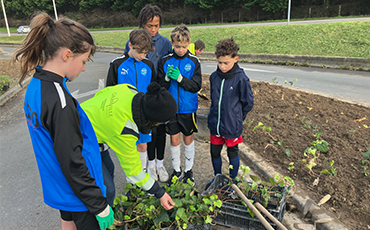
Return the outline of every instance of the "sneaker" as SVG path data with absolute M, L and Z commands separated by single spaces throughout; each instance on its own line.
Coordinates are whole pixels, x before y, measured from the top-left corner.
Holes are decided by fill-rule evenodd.
M 195 184 L 192 170 L 190 170 L 186 172 L 185 173 L 183 180 L 183 183 L 189 183 L 189 179 L 190 181 L 190 183 L 193 187 Z
M 167 182 L 169 180 L 169 176 L 164 166 L 160 166 L 157 170 L 158 175 L 160 183 L 161 182 Z
M 148 172 L 151 177 L 155 180 L 157 181 L 158 180 L 157 169 L 155 164 L 152 165 L 148 167 Z
M 178 172 L 174 170 L 171 176 L 170 177 L 170 178 L 167 183 L 169 187 L 170 186 L 172 185 L 172 180 L 175 175 L 177 177 L 180 182 L 181 179 L 182 181 L 183 175 L 182 171 Z M 180 169 L 181 171 L 181 168 Z

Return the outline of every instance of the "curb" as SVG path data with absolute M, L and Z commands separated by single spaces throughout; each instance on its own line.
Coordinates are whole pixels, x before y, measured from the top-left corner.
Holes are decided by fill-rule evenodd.
M 13 87 L 8 90 L 2 95 L 0 97 L 0 107 L 4 106 L 6 102 L 18 94 L 22 89 L 27 87 L 28 85 L 28 84 L 32 78 L 32 76 L 28 76 L 30 77 L 25 78 L 22 83 L 22 86 L 21 86 L 18 84 L 17 84 Z
M 276 64 L 281 65 L 280 62 L 290 62 L 292 66 L 296 63 L 300 63 L 302 67 L 303 66 L 308 65 L 312 67 L 327 68 L 336 68 L 340 69 L 344 66 L 349 66 L 357 68 L 362 67 L 366 67 L 370 68 L 370 59 L 363 58 L 337 57 L 314 56 L 300 55 L 290 55 L 268 54 L 238 54 L 240 62 L 250 63 L 265 64 Z M 205 60 L 217 60 L 213 52 L 202 52 L 199 56 L 200 59 Z M 287 63 L 284 64 L 288 65 Z

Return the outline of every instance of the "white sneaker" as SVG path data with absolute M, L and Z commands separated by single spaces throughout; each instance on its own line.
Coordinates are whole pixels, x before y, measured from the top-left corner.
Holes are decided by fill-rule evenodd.
M 156 166 L 155 164 L 152 165 L 148 167 L 148 172 L 151 177 L 155 180 L 157 181 L 158 179 L 157 171 Z
M 162 182 L 167 182 L 169 180 L 169 176 L 164 166 L 160 166 L 157 170 L 158 171 L 159 181 Z

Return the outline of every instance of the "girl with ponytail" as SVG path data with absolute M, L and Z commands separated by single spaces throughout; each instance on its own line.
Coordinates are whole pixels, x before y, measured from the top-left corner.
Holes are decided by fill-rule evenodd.
M 14 54 L 12 59 L 20 61 L 22 75 L 19 83 L 21 83 L 30 71 L 36 70 L 28 86 L 24 101 L 24 109 L 35 155 L 41 178 L 44 202 L 51 207 L 60 210 L 63 230 L 70 229 L 107 229 L 114 221 L 112 208 L 108 204 L 106 197 L 106 188 L 103 181 L 102 164 L 98 142 L 92 126 L 87 116 L 76 99 L 71 95 L 66 85 L 67 80 L 72 81 L 78 76 L 80 72 L 85 70 L 85 64 L 95 52 L 96 47 L 89 31 L 82 25 L 72 20 L 64 18 L 54 22 L 49 15 L 44 13 L 36 16 L 31 22 L 31 30 L 22 44 Z

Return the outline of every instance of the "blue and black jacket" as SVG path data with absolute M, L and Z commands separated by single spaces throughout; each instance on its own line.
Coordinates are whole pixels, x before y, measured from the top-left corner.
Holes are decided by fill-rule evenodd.
M 195 113 L 198 108 L 198 97 L 197 93 L 201 88 L 202 83 L 201 68 L 199 59 L 188 51 L 184 56 L 180 57 L 174 52 L 171 53 L 163 58 L 160 65 L 158 71 L 158 82 L 170 92 L 176 101 L 177 105 L 177 113 L 181 114 L 190 113 Z M 167 74 L 167 69 L 171 64 L 174 68 L 178 67 L 182 76 L 181 81 L 179 82 L 175 80 L 167 78 L 166 72 Z
M 155 69 L 155 73 L 157 76 L 158 71 L 158 67 L 162 58 L 166 55 L 170 53 L 172 50 L 172 45 L 170 41 L 169 40 L 158 33 L 153 38 L 152 36 L 153 47 L 155 50 L 148 53 L 146 57 L 148 59 L 153 63 Z M 126 44 L 125 51 L 125 53 L 128 53 L 130 49 L 129 44 L 130 40 L 128 40 Z
M 113 86 L 119 84 L 129 84 L 137 88 L 138 91 L 141 92 L 146 93 L 147 87 L 150 83 L 156 79 L 155 76 L 154 67 L 152 62 L 145 58 L 141 61 L 137 61 L 126 53 L 125 54 L 112 60 L 110 66 L 108 73 L 106 86 Z
M 101 156 L 96 135 L 90 122 L 87 116 L 81 108 L 76 99 L 72 97 L 66 86 L 66 78 L 51 72 L 37 68 L 35 73 L 27 88 L 24 103 L 24 109 L 35 155 L 39 170 L 41 179 L 44 201 L 48 205 L 53 208 L 65 211 L 78 212 L 88 211 L 95 215 L 103 211 L 108 204 L 105 197 L 106 189 L 103 180 Z
M 211 97 L 211 103 L 210 112 L 208 116 L 208 126 L 211 135 L 219 135 L 228 139 L 238 138 L 242 134 L 243 128 L 243 122 L 245 119 L 247 114 L 253 107 L 254 96 L 251 87 L 250 82 L 243 69 L 239 67 L 237 63 L 235 63 L 232 69 L 226 73 L 223 73 L 218 67 L 217 71 L 213 72 L 210 77 Z

